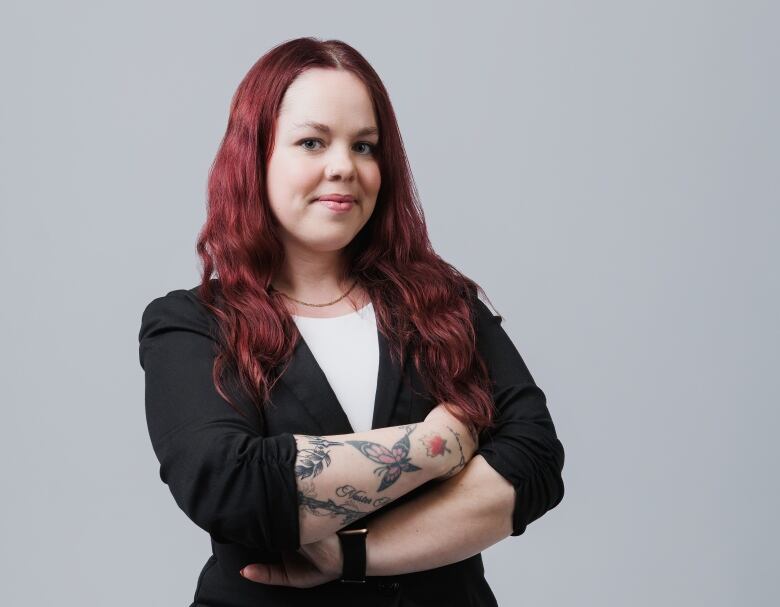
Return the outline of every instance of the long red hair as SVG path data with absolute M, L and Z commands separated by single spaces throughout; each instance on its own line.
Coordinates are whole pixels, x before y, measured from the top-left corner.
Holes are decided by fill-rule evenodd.
M 299 333 L 279 293 L 268 287 L 283 263 L 284 251 L 266 195 L 266 168 L 274 142 L 276 117 L 285 92 L 296 77 L 310 67 L 349 70 L 365 84 L 372 99 L 380 136 L 376 152 L 382 182 L 371 218 L 345 249 L 349 273 L 369 295 L 376 313 L 378 328 L 389 341 L 392 359 L 401 364 L 410 356 L 435 402 L 448 402 L 451 413 L 477 431 L 492 425 L 493 407 L 487 368 L 477 353 L 472 309 L 480 286 L 439 257 L 431 246 L 424 217 L 390 98 L 378 75 L 362 55 L 342 41 L 306 37 L 287 41 L 271 49 L 254 64 L 240 83 L 232 99 L 227 128 L 209 174 L 207 219 L 198 237 L 197 251 L 202 263 L 201 299 L 217 317 L 221 340 L 213 371 L 216 389 L 233 406 L 223 387 L 223 373 L 230 368 L 258 408 L 267 403 L 271 389 L 292 355 Z

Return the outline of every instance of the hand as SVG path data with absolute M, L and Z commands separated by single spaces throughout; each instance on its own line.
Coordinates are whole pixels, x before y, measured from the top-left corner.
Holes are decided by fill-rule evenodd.
M 257 563 L 248 565 L 241 570 L 241 575 L 250 581 L 272 585 L 290 586 L 300 588 L 308 588 L 339 579 L 343 568 L 343 556 L 338 535 L 334 533 L 318 541 L 303 545 L 295 552 L 282 551 L 282 563 L 271 564 Z
M 452 436 L 451 432 L 456 435 L 448 442 L 455 444 L 457 448 L 452 450 L 456 457 L 441 479 L 449 478 L 457 474 L 473 456 L 478 447 L 478 437 L 474 430 L 456 418 L 447 408 L 448 403 L 442 402 L 432 409 L 425 418 L 424 423 L 442 433 L 446 432 L 446 436 Z

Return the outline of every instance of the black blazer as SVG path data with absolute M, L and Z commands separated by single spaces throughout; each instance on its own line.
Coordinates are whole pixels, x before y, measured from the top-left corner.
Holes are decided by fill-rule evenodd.
M 264 585 L 244 579 L 238 572 L 246 563 L 280 561 L 280 551 L 299 548 L 299 515 L 295 474 L 296 444 L 292 434 L 333 435 L 355 432 L 303 337 L 299 340 L 289 366 L 271 392 L 271 406 L 260 413 L 238 389 L 229 394 L 246 415 L 239 415 L 217 392 L 211 380 L 217 321 L 199 300 L 197 287 L 172 291 L 151 301 L 143 312 L 139 338 L 140 363 L 145 372 L 146 419 L 153 448 L 160 464 L 159 472 L 178 505 L 193 522 L 210 534 L 212 551 L 197 580 L 193 606 L 231 607 L 339 605 L 480 606 L 497 604 L 484 576 L 481 553 L 459 562 L 431 570 L 390 577 L 369 577 L 367 584 L 344 584 L 337 580 L 309 589 Z M 491 311 L 476 297 L 471 304 L 476 324 L 478 349 L 488 365 L 494 388 L 497 427 L 482 433 L 478 453 L 516 488 L 516 503 L 513 516 L 513 537 L 523 533 L 527 525 L 561 502 L 564 490 L 561 474 L 565 457 L 540 388 L 536 386 L 521 356 Z M 411 360 L 402 369 L 391 360 L 386 338 L 378 331 L 380 357 L 372 429 L 420 422 L 437 403 L 426 393 Z M 432 486 L 427 483 L 363 518 L 366 522 L 386 509 L 395 507 Z

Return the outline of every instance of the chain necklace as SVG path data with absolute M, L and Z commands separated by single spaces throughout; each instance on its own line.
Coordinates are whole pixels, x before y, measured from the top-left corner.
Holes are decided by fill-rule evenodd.
M 351 287 L 342 295 L 338 298 L 330 302 L 321 304 L 308 303 L 291 297 L 284 293 L 278 290 L 271 284 L 272 288 L 286 298 L 296 302 L 300 304 L 312 307 L 323 307 L 332 305 L 338 302 L 348 295 L 354 288 L 357 284 L 358 280 L 355 280 Z

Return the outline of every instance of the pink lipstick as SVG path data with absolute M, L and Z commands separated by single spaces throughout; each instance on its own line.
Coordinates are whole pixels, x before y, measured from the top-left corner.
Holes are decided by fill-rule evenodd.
M 329 194 L 318 197 L 315 201 L 321 203 L 334 212 L 345 212 L 350 210 L 355 205 L 356 200 L 352 195 L 332 194 Z

